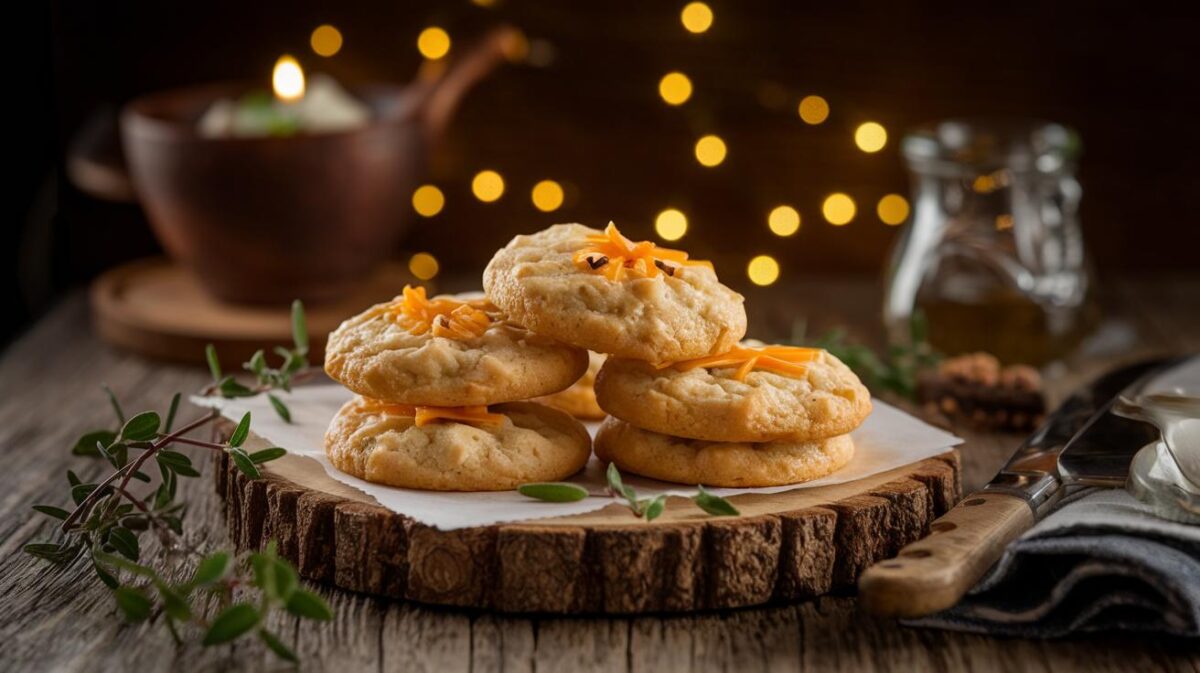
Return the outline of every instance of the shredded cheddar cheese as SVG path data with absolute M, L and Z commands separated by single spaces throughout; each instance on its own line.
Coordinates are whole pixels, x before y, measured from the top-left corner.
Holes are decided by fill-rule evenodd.
M 416 427 L 422 427 L 441 420 L 454 421 L 479 426 L 498 426 L 502 424 L 505 417 L 500 414 L 490 413 L 485 405 L 458 407 L 442 407 L 403 405 L 363 397 L 359 405 L 360 410 L 369 413 L 384 413 L 405 417 L 413 417 Z
M 377 307 L 368 317 L 383 315 L 407 327 L 412 334 L 420 335 L 432 332 L 433 336 L 462 340 L 481 336 L 492 321 L 482 309 L 489 305 L 485 300 L 462 302 L 445 298 L 430 300 L 424 287 L 414 287 L 406 285 L 401 296 Z
M 638 278 L 652 278 L 664 273 L 673 277 L 680 266 L 705 266 L 712 269 L 711 262 L 699 260 L 688 260 L 687 252 L 659 247 L 651 241 L 633 242 L 621 234 L 614 224 L 610 222 L 603 234 L 587 237 L 588 246 L 575 253 L 573 260 L 578 267 L 586 271 L 602 274 L 611 281 L 618 281 L 627 276 Z
M 790 376 L 802 376 L 806 370 L 804 363 L 813 361 L 821 354 L 821 349 L 780 346 L 768 346 L 760 348 L 733 347 L 729 352 L 696 359 L 662 365 L 660 368 L 672 367 L 684 372 L 699 368 L 713 369 L 717 368 L 738 367 L 733 378 L 741 382 L 754 369 L 764 370 Z

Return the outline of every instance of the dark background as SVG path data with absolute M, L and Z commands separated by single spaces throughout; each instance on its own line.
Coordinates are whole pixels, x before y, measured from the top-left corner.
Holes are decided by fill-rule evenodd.
M 881 224 L 873 210 L 880 195 L 909 191 L 898 144 L 905 127 L 951 116 L 1010 115 L 1050 119 L 1076 127 L 1083 139 L 1083 231 L 1102 275 L 1200 269 L 1199 27 L 1186 3 L 891 3 L 710 0 L 716 16 L 712 29 L 698 37 L 683 30 L 678 17 L 684 2 L 499 2 L 492 9 L 456 2 L 55 2 L 14 22 L 17 52 L 9 57 L 16 82 L 13 169 L 16 199 L 2 233 L 7 265 L 1 289 L 6 305 L 0 338 L 5 341 L 59 295 L 114 264 L 158 251 L 137 206 L 99 201 L 74 189 L 62 175 L 66 152 L 88 121 L 102 128 L 124 101 L 142 92 L 205 81 L 244 78 L 269 83 L 270 68 L 281 52 L 295 53 L 308 71 L 327 71 L 345 82 L 411 80 L 422 60 L 413 44 L 420 29 L 436 23 L 450 31 L 457 51 L 488 26 L 506 20 L 554 56 L 546 66 L 508 65 L 470 94 L 443 145 L 429 178 L 445 191 L 448 206 L 437 218 L 416 222 L 404 249 L 433 251 L 449 273 L 475 272 L 508 237 L 562 220 L 602 225 L 611 218 L 635 237 L 652 237 L 654 214 L 671 205 L 688 213 L 690 232 L 678 245 L 716 261 L 723 278 L 745 290 L 745 260 L 765 250 L 779 258 L 784 273 L 879 273 L 898 229 Z M 819 217 L 820 201 L 830 191 L 846 191 L 857 201 L 859 214 L 849 226 L 833 228 Z M 682 108 L 667 107 L 656 94 L 659 77 L 676 68 L 689 74 L 696 89 Z M 555 213 L 540 213 L 530 204 L 529 189 L 544 177 L 568 184 L 568 204 Z M 484 205 L 470 196 L 470 176 L 484 168 L 499 170 L 508 187 L 500 202 Z M 787 202 L 802 212 L 802 231 L 788 240 L 771 236 L 764 223 L 768 210 Z M 720 134 L 730 146 L 727 160 L 715 169 L 702 168 L 692 157 L 692 143 L 709 131 Z M 309 32 L 321 22 L 338 26 L 346 42 L 337 56 L 323 60 L 308 49 Z M 884 151 L 868 155 L 853 147 L 853 128 L 866 119 L 881 122 L 890 134 Z M 819 127 L 802 124 L 795 112 L 798 99 L 813 92 L 829 100 L 833 114 Z

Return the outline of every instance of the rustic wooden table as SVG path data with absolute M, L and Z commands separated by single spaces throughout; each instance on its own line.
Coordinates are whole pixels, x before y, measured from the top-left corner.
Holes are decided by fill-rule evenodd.
M 852 596 L 833 596 L 795 605 L 698 615 L 630 618 L 518 618 L 438 610 L 322 588 L 337 617 L 331 624 L 276 618 L 271 626 L 278 633 L 294 635 L 305 667 L 312 670 L 549 671 L 761 670 L 1038 671 L 1199 671 L 1194 644 L 1147 636 L 1113 634 L 1055 642 L 1015 640 L 909 628 L 861 613 Z M 0 361 L 0 457 L 0 644 L 0 670 L 268 670 L 282 666 L 256 642 L 215 648 L 176 647 L 160 624 L 120 625 L 111 596 L 82 562 L 60 571 L 21 553 L 23 544 L 48 536 L 52 525 L 28 509 L 32 503 L 59 503 L 65 493 L 64 470 L 73 468 L 86 480 L 102 473 L 102 464 L 70 455 L 69 448 L 82 430 L 108 424 L 110 412 L 98 386 L 106 382 L 134 409 L 163 404 L 174 392 L 198 390 L 208 375 L 200 369 L 164 366 L 108 348 L 91 335 L 85 301 L 78 295 L 66 300 L 7 350 Z M 1107 322 L 1090 354 L 1049 375 L 1052 398 L 1111 364 L 1157 353 L 1200 350 L 1200 277 L 1107 282 L 1105 300 Z M 754 315 L 756 327 L 780 329 L 795 312 L 821 317 L 809 326 L 816 332 L 840 323 L 862 338 L 877 339 L 878 286 L 870 281 L 822 280 L 772 289 L 773 297 L 755 297 L 755 304 L 777 306 L 773 313 Z M 185 480 L 183 497 L 192 503 L 184 528 L 190 541 L 213 547 L 227 545 L 223 509 L 207 478 Z M 966 488 L 976 488 L 995 471 L 1020 438 L 972 435 L 963 450 Z

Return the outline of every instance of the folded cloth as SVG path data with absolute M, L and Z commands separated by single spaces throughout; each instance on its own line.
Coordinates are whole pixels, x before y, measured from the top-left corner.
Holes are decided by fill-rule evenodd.
M 1080 491 L 1011 545 L 988 575 L 957 606 L 932 616 L 906 622 L 911 625 L 1021 637 L 1048 638 L 1101 630 L 1139 630 L 1194 637 L 1200 636 L 1200 527 L 1157 518 L 1147 506 L 1122 490 L 1087 489 Z

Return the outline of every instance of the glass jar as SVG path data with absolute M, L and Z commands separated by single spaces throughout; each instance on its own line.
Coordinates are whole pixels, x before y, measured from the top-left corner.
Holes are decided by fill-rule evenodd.
M 1090 301 L 1092 274 L 1085 254 L 1077 214 L 1082 191 L 1074 175 L 1081 144 L 1075 131 L 1052 123 L 949 120 L 915 130 L 905 137 L 902 148 L 913 182 L 913 214 L 892 255 L 884 301 L 884 319 L 893 342 L 907 341 L 914 312 L 920 311 L 927 321 L 930 344 L 947 355 L 983 350 L 995 355 L 1003 362 L 1039 365 L 1060 358 L 1074 348 L 1092 327 L 1095 311 Z

